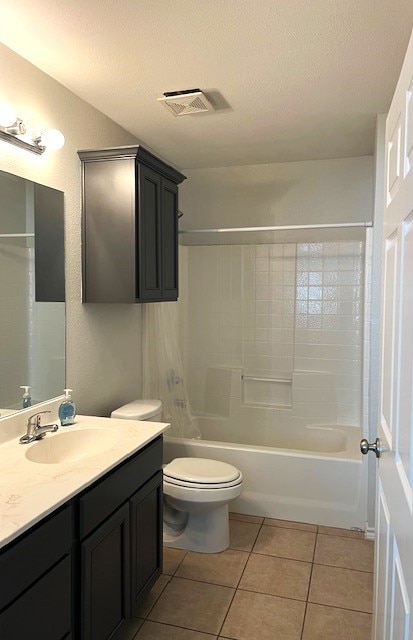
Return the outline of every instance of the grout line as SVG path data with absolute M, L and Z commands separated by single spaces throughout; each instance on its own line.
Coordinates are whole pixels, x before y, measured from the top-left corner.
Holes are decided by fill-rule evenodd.
M 154 620 L 147 620 L 147 622 L 152 622 L 150 623 L 161 625 L 165 627 L 171 627 L 182 630 L 187 630 L 192 631 L 199 634 L 203 634 L 212 638 L 218 638 L 217 634 L 205 631 L 201 631 L 192 627 L 185 627 L 174 624 L 169 622 L 167 623 Z M 137 634 L 138 633 L 139 633 L 142 627 L 138 630 Z M 135 636 L 134 638 L 131 640 L 135 640 Z
M 245 571 L 250 558 L 252 553 L 252 550 L 254 546 L 260 532 L 262 528 L 263 524 L 261 523 L 256 535 L 254 542 L 250 551 L 246 562 L 242 571 L 236 587 L 235 588 L 233 596 L 229 605 L 223 621 L 218 634 L 218 638 L 220 636 L 224 626 L 230 610 L 235 597 L 238 591 L 240 583 Z
M 308 605 L 308 601 L 310 590 L 311 584 L 314 565 L 314 562 L 319 533 L 319 529 L 317 526 L 317 531 L 314 546 L 312 560 L 310 573 L 306 600 L 304 612 L 302 627 L 300 638 L 302 640 L 304 632 L 305 625 Z
M 302 562 L 308 564 L 312 564 L 312 560 L 304 560 L 291 557 L 287 556 L 283 556 L 267 553 L 253 551 L 251 552 L 255 555 L 278 558 L 297 562 Z
M 367 611 L 354 609 L 350 608 L 346 608 L 342 606 L 332 605 L 316 602 L 310 601 L 309 600 L 307 604 L 311 604 L 317 606 L 325 607 L 335 609 L 339 609 L 343 611 L 350 611 L 356 613 L 363 614 L 371 616 L 373 615 L 373 612 L 369 612 Z
M 318 527 L 317 529 L 316 536 L 314 544 L 313 554 L 312 559 L 312 563 L 314 563 L 315 556 L 317 544 L 319 534 L 318 531 Z
M 139 628 L 130 640 L 138 640 L 138 634 L 140 633 L 140 629 L 141 631 L 143 625 L 145 624 L 146 620 L 142 618 L 142 623 Z M 120 639 L 122 640 L 122 638 Z
M 264 525 L 263 523 L 262 523 L 259 528 L 254 539 L 250 552 L 251 553 L 253 552 L 255 545 L 257 541 L 259 535 Z
M 173 574 L 171 575 L 175 576 L 177 572 L 183 563 L 188 554 L 188 552 L 185 552 L 184 555 L 181 560 L 178 564 Z
M 263 522 L 264 526 L 272 528 L 278 528 L 289 531 L 299 531 L 305 533 L 317 533 L 317 527 L 314 525 L 316 527 L 315 530 L 303 529 L 304 528 L 294 527 L 290 527 L 278 525 L 270 524 Z
M 333 568 L 344 569 L 352 571 L 360 572 L 361 573 L 374 574 L 374 568 L 371 570 L 355 569 L 350 567 L 338 565 L 330 564 L 325 563 L 327 562 L 323 562 L 317 561 L 319 562 L 314 562 L 312 563 L 318 566 L 325 566 Z
M 241 515 L 240 516 L 246 515 L 248 518 L 248 514 L 238 514 L 235 512 L 230 512 L 229 515 L 229 520 L 234 520 L 239 522 L 243 522 L 249 524 L 257 524 L 262 525 L 264 521 L 265 517 L 266 516 L 251 516 L 253 517 L 260 518 L 262 522 L 255 522 L 243 519 L 244 518 L 238 518 L 233 516 Z
M 330 538 L 334 538 L 338 537 L 342 539 L 343 538 L 347 540 L 356 540 L 360 541 L 373 542 L 374 544 L 374 541 L 366 541 L 364 537 L 355 536 L 351 536 L 339 534 L 333 534 L 329 533 L 319 532 L 319 535 L 325 536 Z
M 254 590 L 243 587 L 239 588 L 237 588 L 237 591 L 240 591 L 248 593 L 253 593 L 255 594 L 268 596 L 284 600 L 290 600 L 295 602 L 306 603 L 306 600 L 296 598 L 288 596 L 281 595 L 273 593 L 269 593 L 264 591 L 254 591 Z
M 168 576 L 168 580 L 165 584 L 160 592 L 157 596 L 147 612 L 145 616 L 133 616 L 137 619 L 142 618 L 140 619 L 146 620 L 161 596 L 164 592 L 167 586 L 171 581 L 173 576 L 171 576 L 167 574 L 162 574 L 159 577 L 157 581 L 158 582 L 162 575 Z M 141 604 L 141 607 L 144 603 L 144 600 Z M 150 592 L 149 592 L 147 596 L 145 597 L 148 597 Z M 152 587 L 151 591 L 154 588 Z
M 298 531 L 302 533 L 313 534 L 318 534 L 318 526 L 315 531 L 311 531 L 297 528 L 289 527 L 285 527 L 277 525 L 270 525 L 262 523 L 264 524 L 262 525 L 270 529 L 280 529 L 284 531 Z

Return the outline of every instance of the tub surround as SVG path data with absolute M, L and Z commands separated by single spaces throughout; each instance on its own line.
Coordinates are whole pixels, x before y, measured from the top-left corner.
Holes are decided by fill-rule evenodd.
M 44 440 L 27 445 L 20 445 L 17 438 L 24 433 L 28 415 L 50 408 L 53 412 L 47 418 L 47 423 L 55 421 L 56 412 L 60 399 L 45 405 L 38 405 L 1 422 L 1 428 L 4 432 L 0 444 L 0 467 L 2 471 L 2 481 L 0 493 L 0 547 L 4 546 L 55 510 L 164 432 L 169 425 L 162 423 L 118 420 L 91 416 L 77 416 L 74 425 L 60 428 L 55 434 L 47 434 Z M 76 460 L 48 464 L 33 462 L 25 458 L 29 449 L 47 444 L 47 440 L 72 432 L 80 432 L 85 429 L 107 429 L 114 432 L 114 444 L 107 449 L 94 455 L 80 457 Z

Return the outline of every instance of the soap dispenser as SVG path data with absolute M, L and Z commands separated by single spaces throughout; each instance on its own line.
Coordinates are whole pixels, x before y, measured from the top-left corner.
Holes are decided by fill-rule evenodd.
M 63 426 L 74 424 L 76 413 L 76 408 L 74 403 L 71 397 L 72 389 L 64 389 L 65 397 L 60 406 L 58 413 L 61 424 Z
M 24 409 L 30 407 L 32 403 L 31 402 L 31 388 L 32 387 L 23 385 L 24 386 L 20 386 L 20 389 L 24 390 L 23 398 L 22 403 L 22 408 Z

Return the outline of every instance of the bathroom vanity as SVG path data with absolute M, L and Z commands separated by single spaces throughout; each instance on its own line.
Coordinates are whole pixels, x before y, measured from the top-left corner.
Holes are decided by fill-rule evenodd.
M 129 618 L 136 612 L 141 601 L 162 571 L 162 433 L 168 426 L 164 424 L 80 417 L 74 427 L 67 427 L 30 445 L 20 445 L 14 440 L 0 446 L 0 462 L 5 462 L 5 486 L 1 489 L 0 564 L 0 638 L 6 640 L 21 640 L 25 638 L 48 640 L 106 640 L 119 638 Z M 102 452 L 94 453 L 95 441 L 105 437 L 105 432 L 111 433 Z M 83 438 L 81 455 L 77 456 L 73 443 Z

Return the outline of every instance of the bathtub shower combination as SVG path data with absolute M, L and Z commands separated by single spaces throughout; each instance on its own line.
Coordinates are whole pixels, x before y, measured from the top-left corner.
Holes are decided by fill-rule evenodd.
M 363 492 L 362 463 L 359 452 L 360 429 L 353 427 L 326 426 L 308 426 L 296 431 L 290 443 L 283 438 L 272 446 L 256 446 L 210 440 L 209 427 L 215 433 L 217 417 L 204 418 L 198 418 L 201 426 L 202 440 L 165 437 L 165 461 L 186 456 L 216 459 L 229 463 L 242 470 L 244 485 L 242 495 L 232 503 L 231 509 L 241 513 L 348 528 L 354 527 L 365 528 L 365 497 Z
M 359 451 L 363 414 L 363 384 L 367 383 L 363 369 L 364 283 L 365 244 L 363 233 L 353 231 L 351 236 L 308 242 L 271 242 L 244 234 L 231 234 L 231 243 L 217 245 L 205 234 L 186 234 L 181 249 L 182 284 L 180 302 L 174 305 L 179 321 L 175 325 L 183 357 L 183 371 L 188 399 L 200 437 L 165 437 L 165 462 L 184 456 L 211 458 L 232 464 L 243 472 L 243 493 L 230 507 L 238 512 L 347 528 L 364 528 L 366 519 L 366 470 Z M 182 407 L 182 397 L 176 398 Z

